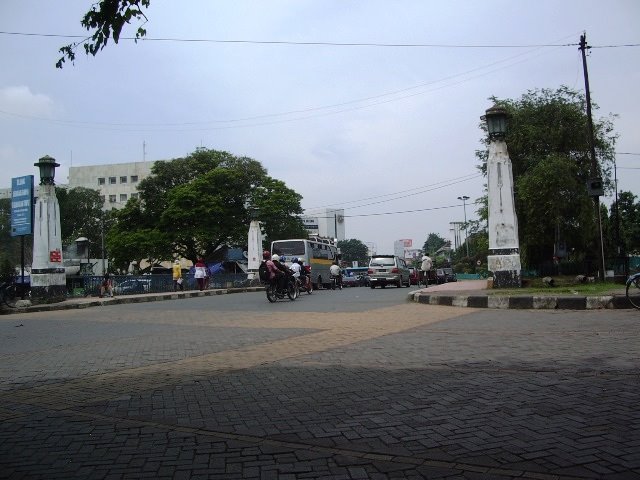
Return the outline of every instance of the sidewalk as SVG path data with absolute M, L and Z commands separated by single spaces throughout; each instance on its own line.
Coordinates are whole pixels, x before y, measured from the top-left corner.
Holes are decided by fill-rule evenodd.
M 62 302 L 57 303 L 34 305 L 10 309 L 8 308 L 0 309 L 0 314 L 8 314 L 28 312 L 36 312 L 75 309 L 81 309 L 100 306 L 133 303 L 140 303 L 180 299 L 247 292 L 261 291 L 264 287 L 258 286 L 256 287 L 248 287 L 224 289 L 211 289 L 203 291 L 196 290 L 177 292 L 145 293 L 141 294 L 121 295 L 117 295 L 113 297 L 72 297 L 68 298 Z
M 466 280 L 455 282 L 435 285 L 408 293 L 409 300 L 417 303 L 448 306 L 482 308 L 515 309 L 557 309 L 580 310 L 607 309 L 633 309 L 626 298 L 624 285 L 604 295 L 532 295 L 501 295 L 498 290 L 487 290 L 487 280 Z

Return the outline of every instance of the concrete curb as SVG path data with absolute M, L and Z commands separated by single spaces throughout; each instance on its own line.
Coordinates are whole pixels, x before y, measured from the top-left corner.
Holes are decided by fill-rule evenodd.
M 72 298 L 62 302 L 27 306 L 28 307 L 4 308 L 0 309 L 0 315 L 5 314 L 9 314 L 35 312 L 42 312 L 62 310 L 79 309 L 112 305 L 161 301 L 211 296 L 238 293 L 263 291 L 265 287 L 259 286 L 254 287 L 231 288 L 225 289 L 214 289 L 202 291 L 171 292 L 161 293 L 154 293 L 134 295 L 127 295 L 105 298 L 80 298 L 76 299 Z
M 431 294 L 420 291 L 413 291 L 408 294 L 408 300 L 414 302 L 423 304 L 477 308 L 512 309 L 557 309 L 580 310 L 629 309 L 635 308 L 627 300 L 625 295 L 585 296 L 532 296 L 520 295 L 512 296 L 490 295 L 462 293 L 458 294 L 444 292 Z

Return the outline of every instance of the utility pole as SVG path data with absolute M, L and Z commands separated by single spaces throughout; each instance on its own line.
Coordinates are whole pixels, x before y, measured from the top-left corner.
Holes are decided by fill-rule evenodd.
M 594 134 L 594 130 L 592 118 L 590 93 L 586 55 L 586 50 L 591 48 L 586 44 L 586 31 L 580 38 L 579 50 L 581 51 L 583 64 L 586 98 L 586 104 L 588 127 L 588 138 L 592 163 L 591 170 L 592 179 L 597 179 L 600 175 L 598 163 L 596 158 Z M 599 265 L 598 270 L 602 269 L 598 279 L 605 281 L 605 264 L 603 240 L 602 223 L 600 209 L 599 195 L 592 195 L 597 215 L 599 230 L 599 239 L 598 251 Z

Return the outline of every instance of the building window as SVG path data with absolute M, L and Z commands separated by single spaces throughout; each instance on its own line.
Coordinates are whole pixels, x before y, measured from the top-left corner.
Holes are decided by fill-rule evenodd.
M 104 195 L 100 195 L 100 200 L 103 204 L 105 201 L 105 197 Z
M 109 195 L 109 202 L 111 203 L 115 203 L 116 201 L 116 195 Z
M 115 185 L 116 183 L 116 177 L 109 177 L 109 184 L 111 185 Z
M 135 199 L 137 199 L 139 195 L 138 193 L 131 193 L 130 198 Z
M 100 177 L 99 179 L 98 177 L 98 185 L 105 185 L 105 179 L 104 177 Z
M 120 202 L 126 202 L 127 200 L 127 194 L 120 194 Z
M 121 185 L 123 183 L 127 183 L 127 176 L 122 176 L 120 177 L 120 181 Z
M 131 183 L 135 183 L 138 182 L 138 176 L 136 175 L 132 175 L 131 178 Z

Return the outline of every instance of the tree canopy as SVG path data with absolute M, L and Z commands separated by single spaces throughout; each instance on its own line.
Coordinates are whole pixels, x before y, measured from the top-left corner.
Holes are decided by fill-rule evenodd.
M 103 201 L 97 190 L 80 187 L 69 189 L 62 187 L 56 187 L 56 196 L 58 200 L 60 210 L 61 236 L 63 245 L 73 244 L 78 237 L 88 237 L 90 248 L 91 257 L 97 258 L 101 256 L 101 241 L 103 213 Z
M 279 181 L 268 176 L 266 171 L 258 161 L 245 157 L 237 157 L 227 152 L 199 148 L 187 157 L 155 163 L 151 175 L 139 183 L 139 200 L 130 200 L 125 208 L 115 213 L 116 221 L 107 238 L 108 248 L 115 265 L 122 269 L 127 261 L 148 259 L 152 262 L 182 257 L 194 261 L 201 256 L 209 260 L 220 247 L 228 245 L 246 245 L 251 212 L 254 209 L 263 226 L 266 244 L 277 239 L 306 237 L 306 231 L 298 215 L 302 213 L 301 196 Z
M 429 234 L 422 248 L 423 253 L 428 254 L 435 255 L 435 252 L 441 248 L 447 243 L 445 239 L 438 234 L 434 233 L 429 233 Z
M 56 68 L 62 68 L 66 60 L 73 62 L 75 58 L 75 50 L 79 45 L 83 45 L 86 54 L 94 56 L 107 45 L 110 38 L 117 44 L 124 26 L 133 20 L 144 21 L 136 31 L 135 37 L 136 41 L 146 35 L 146 31 L 143 26 L 147 19 L 142 10 L 150 6 L 150 0 L 101 0 L 92 5 L 91 9 L 82 17 L 81 24 L 91 34 L 84 40 L 61 47 L 59 50 L 62 55 L 56 63 Z
M 355 239 L 345 239 L 347 240 L 338 241 L 337 246 L 340 250 L 343 261 L 351 265 L 356 260 L 360 266 L 368 266 L 368 248 L 361 240 Z
M 586 187 L 588 179 L 600 175 L 604 178 L 606 189 L 611 189 L 610 174 L 614 156 L 616 139 L 611 116 L 594 120 L 595 145 L 599 172 L 593 172 L 588 138 L 587 117 L 585 111 L 585 100 L 582 94 L 563 86 L 556 90 L 542 89 L 529 91 L 517 100 L 491 98 L 495 103 L 506 108 L 510 116 L 506 140 L 513 169 L 515 202 L 519 228 L 521 257 L 524 263 L 532 267 L 552 259 L 555 251 L 554 247 L 560 243 L 583 254 L 595 250 L 597 231 L 593 204 Z M 486 173 L 487 151 L 480 151 L 475 153 L 480 161 L 480 169 Z M 480 126 L 482 130 L 487 131 L 484 122 Z M 488 145 L 486 136 L 481 140 Z M 597 105 L 593 105 L 593 111 L 597 110 Z

